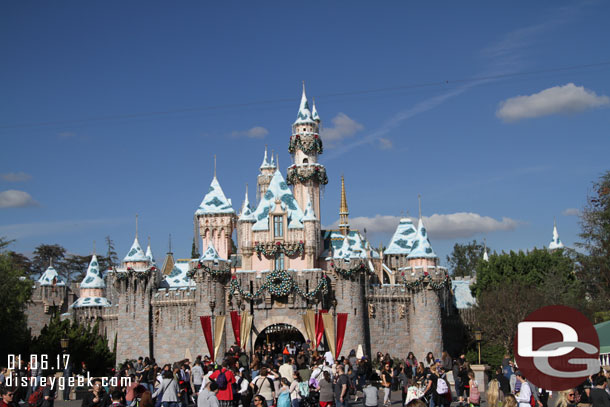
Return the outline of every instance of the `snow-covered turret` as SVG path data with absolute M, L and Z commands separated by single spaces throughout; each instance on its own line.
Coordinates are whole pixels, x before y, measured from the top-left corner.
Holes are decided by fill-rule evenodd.
M 257 199 L 260 199 L 266 192 L 268 188 L 272 178 L 277 168 L 272 152 L 270 160 L 268 157 L 267 146 L 265 149 L 263 161 L 260 167 L 260 172 L 257 177 Z
M 422 220 L 421 216 L 418 223 L 417 233 L 411 246 L 411 249 L 407 257 L 409 266 L 436 266 L 438 258 L 433 249 L 428 238 L 427 231 Z
M 93 254 L 84 278 L 80 285 L 79 299 L 72 304 L 70 308 L 104 307 L 107 307 L 111 305 L 110 301 L 106 298 L 104 293 L 106 286 L 99 267 L 97 256 Z
M 38 283 L 40 283 L 40 286 L 66 286 L 65 282 L 59 275 L 56 269 L 55 269 L 51 263 L 48 268 L 42 274 L 38 280 Z
M 554 222 L 553 233 L 552 240 L 548 246 L 549 250 L 555 250 L 564 248 L 563 244 L 559 238 L 556 222 Z

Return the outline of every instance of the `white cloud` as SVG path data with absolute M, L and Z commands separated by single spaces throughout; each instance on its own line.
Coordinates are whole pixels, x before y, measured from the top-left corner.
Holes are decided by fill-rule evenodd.
M 256 126 L 247 130 L 239 131 L 234 131 L 229 135 L 232 137 L 242 137 L 260 139 L 264 138 L 270 132 L 265 128 L 260 126 Z
M 507 231 L 515 229 L 521 222 L 505 217 L 500 220 L 474 213 L 459 212 L 451 214 L 434 214 L 428 217 L 424 216 L 423 221 L 432 239 L 437 239 L 441 240 L 445 239 L 468 238 L 480 233 L 487 233 L 497 231 Z M 373 217 L 358 217 L 348 219 L 352 228 L 362 231 L 366 228 L 368 233 L 374 234 L 379 233 L 392 234 L 395 230 L 401 218 L 397 216 L 381 215 L 376 215 Z M 326 228 L 337 228 L 338 220 Z M 413 223 L 418 224 L 415 218 Z
M 568 208 L 563 211 L 562 210 L 562 215 L 567 216 L 579 216 L 580 214 L 580 213 L 579 209 L 575 208 Z
M 552 87 L 531 95 L 514 97 L 501 102 L 496 114 L 496 116 L 506 122 L 512 122 L 524 119 L 551 115 L 556 114 L 573 114 L 589 109 L 601 107 L 610 104 L 610 98 L 607 96 L 598 96 L 595 92 L 588 90 L 581 86 L 577 86 L 571 83 L 565 85 Z
M 27 181 L 31 179 L 31 175 L 28 174 L 23 172 L 17 172 L 15 173 L 11 172 L 9 173 L 1 173 L 0 176 L 3 180 L 10 182 L 23 182 Z
M 29 237 L 63 234 L 68 234 L 90 229 L 97 227 L 106 227 L 122 224 L 132 220 L 118 219 L 96 219 L 74 220 L 67 220 L 46 222 L 24 223 L 20 224 L 4 225 L 0 226 L 0 236 L 5 236 L 10 239 L 21 239 Z
M 334 127 L 327 127 L 322 129 L 321 135 L 326 147 L 332 148 L 338 144 L 342 140 L 346 138 L 352 137 L 358 132 L 364 129 L 364 126 L 343 113 L 338 113 L 331 121 Z
M 389 139 L 385 138 L 381 137 L 383 138 L 379 138 L 380 145 L 380 149 L 384 150 L 393 148 L 393 142 Z
M 25 207 L 36 206 L 40 205 L 26 192 L 17 190 L 8 190 L 0 192 L 0 208 L 10 208 Z

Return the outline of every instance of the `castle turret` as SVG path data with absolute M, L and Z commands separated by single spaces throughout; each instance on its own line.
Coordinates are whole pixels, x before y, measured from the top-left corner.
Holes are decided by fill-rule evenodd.
M 321 222 L 320 201 L 320 186 L 328 184 L 328 180 L 325 167 L 317 162 L 318 155 L 323 152 L 322 141 L 319 134 L 320 120 L 316 110 L 315 120 L 309 107 L 303 83 L 303 91 L 300 105 L 296 121 L 292 124 L 292 133 L 288 150 L 293 156 L 294 163 L 287 169 L 287 183 L 294 186 L 294 195 L 300 207 L 304 208 L 307 204 L 305 191 L 307 190 L 312 200 L 317 219 Z
M 252 240 L 252 226 L 256 221 L 249 203 L 248 193 L 248 189 L 246 185 L 245 199 L 237 222 L 238 224 L 238 249 L 242 259 L 242 269 L 247 270 L 252 270 L 253 241 Z
M 260 199 L 263 197 L 267 190 L 277 167 L 272 152 L 270 160 L 269 158 L 268 160 L 267 147 L 265 147 L 265 151 L 263 161 L 260 167 L 260 173 L 257 178 L 257 198 Z
M 413 242 L 417 234 L 417 232 L 413 223 L 410 218 L 405 217 L 400 219 L 399 223 L 384 253 L 384 263 L 395 271 L 402 267 L 407 267 L 407 257 L 410 253 Z
M 215 175 L 207 192 L 195 214 L 196 218 L 198 219 L 200 235 L 203 243 L 202 247 L 207 247 L 211 241 L 222 257 L 228 259 L 232 253 L 232 242 L 231 238 L 233 230 L 235 227 L 236 216 L 230 199 L 227 199 Z
M 94 252 L 85 275 L 80 285 L 79 299 L 70 306 L 74 311 L 76 319 L 81 323 L 90 324 L 103 317 L 104 309 L 111 306 L 110 301 L 106 298 L 105 293 L 106 285 L 99 267 L 97 256 Z M 103 332 L 104 327 L 100 326 L 100 332 Z
M 559 238 L 559 236 L 557 228 L 556 221 L 554 221 L 553 234 L 552 240 L 548 246 L 549 250 L 555 250 L 564 248 L 563 244 Z

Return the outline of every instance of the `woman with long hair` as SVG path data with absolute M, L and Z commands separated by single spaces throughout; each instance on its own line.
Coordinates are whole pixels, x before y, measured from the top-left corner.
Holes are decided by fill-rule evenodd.
M 499 407 L 503 403 L 504 397 L 504 393 L 500 390 L 499 381 L 496 379 L 492 379 L 488 385 L 488 389 L 486 393 L 487 399 L 487 403 L 488 407 Z
M 406 365 L 410 370 L 411 368 L 412 375 L 414 378 L 417 369 L 418 363 L 416 358 L 413 352 L 409 352 L 406 359 Z
M 154 407 L 154 404 L 152 398 L 152 394 L 150 391 L 146 390 L 141 395 L 140 401 L 139 404 L 140 407 Z
M 434 356 L 432 352 L 428 352 L 425 358 L 425 367 L 429 368 L 433 365 L 435 364 L 435 360 Z
M 518 405 L 518 404 L 514 395 L 510 394 L 507 394 L 504 400 L 503 407 L 517 407 Z
M 330 374 L 327 370 L 323 370 L 323 378 L 319 382 L 317 389 L 319 392 L 319 403 L 320 407 L 329 407 L 333 406 L 334 402 L 334 398 L 333 385 Z
M 295 371 L 293 374 L 293 378 L 292 382 L 289 387 L 291 402 L 291 407 L 300 407 L 301 403 L 301 395 L 299 389 L 300 384 L 303 380 L 299 372 Z
M 478 388 L 478 384 L 475 378 L 475 376 L 473 371 L 469 371 L 468 373 L 469 381 L 469 392 L 468 403 L 472 406 L 479 406 L 480 404 L 480 393 Z
M 415 375 L 415 378 L 416 382 L 420 382 L 424 379 L 426 374 L 423 362 L 420 362 L 417 367 Z

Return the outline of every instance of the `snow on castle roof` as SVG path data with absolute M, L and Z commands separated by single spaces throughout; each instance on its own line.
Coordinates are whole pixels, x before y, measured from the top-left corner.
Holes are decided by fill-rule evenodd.
M 548 247 L 551 250 L 564 248 L 564 246 L 559 237 L 556 225 L 555 223 L 553 230 L 553 237 Z
M 151 249 L 150 242 L 147 247 L 146 254 L 146 256 L 149 260 L 151 264 L 152 265 L 154 265 L 156 263 L 154 257 L 154 256 Z
M 417 233 L 413 224 L 410 218 L 401 218 L 394 234 L 384 253 L 392 255 L 398 255 L 402 254 L 407 255 L 410 253 L 412 245 Z
M 53 286 L 53 281 L 55 278 L 55 286 L 64 286 L 66 285 L 63 279 L 59 275 L 55 269 L 50 265 L 41 276 L 38 280 L 41 286 Z
M 315 221 L 317 220 L 313 206 L 312 202 L 309 198 L 308 201 L 302 221 Z
M 97 256 L 93 254 L 84 278 L 81 283 L 80 288 L 105 288 L 105 283 L 100 272 Z
M 149 260 L 147 256 L 144 253 L 139 243 L 137 236 L 136 236 L 130 250 L 123 260 L 125 262 L 148 262 Z
M 213 245 L 211 241 L 210 241 L 206 250 L 202 256 L 199 259 L 200 262 L 208 261 L 221 262 L 227 262 L 227 260 L 221 258 Z
M 283 208 L 287 211 L 288 225 L 288 229 L 299 229 L 303 228 L 302 219 L 304 215 L 281 173 L 278 168 L 274 174 L 266 192 L 260 201 L 254 213 L 256 222 L 253 226 L 252 230 L 268 230 L 269 226 L 268 217 L 269 219 L 269 212 L 275 208 L 275 200 L 279 199 Z
M 421 217 L 418 224 L 418 230 L 415 239 L 414 239 L 411 247 L 411 251 L 407 257 L 408 259 L 415 258 L 438 258 L 433 250 L 427 235 L 427 232 L 424 226 Z
M 234 213 L 230 199 L 227 199 L 215 175 L 209 187 L 208 193 L 204 197 L 199 207 L 195 213 L 196 215 L 213 214 L 227 214 Z
M 298 124 L 311 123 L 316 124 L 312 117 L 312 114 L 309 107 L 305 92 L 305 87 L 303 83 L 303 89 L 302 96 L 298 113 L 297 118 L 294 124 Z
M 240 215 L 239 216 L 239 221 L 250 221 L 254 222 L 255 220 L 252 210 L 250 207 L 248 195 L 247 190 L 246 191 L 245 198 Z
M 103 297 L 81 297 L 70 306 L 70 308 L 74 308 L 97 307 L 111 307 L 111 302 L 107 299 Z
M 163 288 L 174 288 L 191 287 L 195 287 L 196 283 L 192 279 L 188 277 L 188 272 L 191 265 L 187 262 L 179 262 L 181 261 L 175 263 L 170 274 L 161 282 L 160 287 Z

